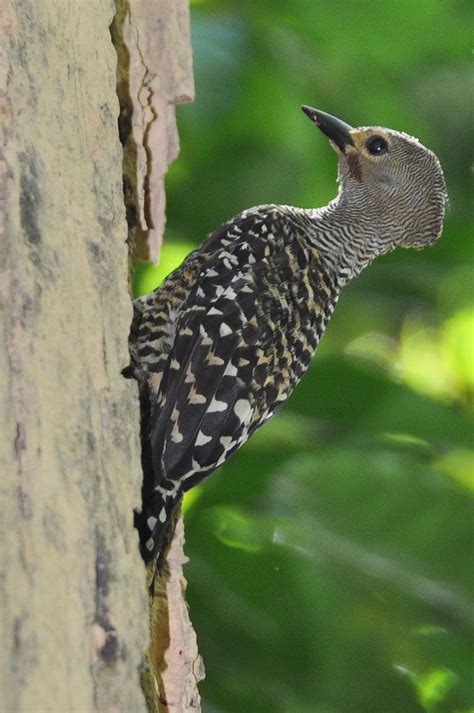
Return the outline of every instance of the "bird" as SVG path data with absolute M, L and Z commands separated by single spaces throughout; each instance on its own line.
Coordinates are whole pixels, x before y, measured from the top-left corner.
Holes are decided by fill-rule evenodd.
M 338 155 L 338 195 L 325 206 L 307 209 L 288 205 L 265 204 L 246 209 L 217 228 L 151 293 L 135 300 L 129 347 L 131 361 L 126 375 L 137 379 L 140 398 L 143 477 L 141 511 L 134 512 L 141 554 L 146 563 L 158 563 L 172 516 L 184 492 L 198 484 L 237 451 L 258 428 L 276 414 L 305 373 L 337 303 L 341 290 L 378 256 L 399 247 L 420 249 L 435 242 L 441 235 L 447 199 L 443 170 L 436 155 L 409 134 L 377 126 L 353 127 L 327 112 L 304 105 L 302 111 L 327 137 Z

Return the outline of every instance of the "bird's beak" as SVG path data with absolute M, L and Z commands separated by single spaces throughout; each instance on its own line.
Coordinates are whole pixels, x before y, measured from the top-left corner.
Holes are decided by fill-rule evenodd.
M 302 105 L 302 110 L 319 128 L 331 141 L 335 143 L 340 150 L 345 154 L 345 148 L 349 145 L 353 145 L 353 140 L 349 132 L 354 128 L 337 118 L 329 114 L 306 105 Z

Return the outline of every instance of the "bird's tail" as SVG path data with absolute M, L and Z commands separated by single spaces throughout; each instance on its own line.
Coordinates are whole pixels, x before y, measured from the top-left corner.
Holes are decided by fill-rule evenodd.
M 172 511 L 167 510 L 166 505 L 160 493 L 155 493 L 152 502 L 148 501 L 141 512 L 134 512 L 134 524 L 139 533 L 139 544 L 141 554 L 146 564 L 153 560 L 158 558 L 162 550 Z
M 176 498 L 164 497 L 159 491 L 155 491 L 151 500 L 147 501 L 142 512 L 134 512 L 134 524 L 138 531 L 140 552 L 149 569 L 149 564 L 154 563 L 153 571 L 151 573 L 150 590 L 152 590 L 155 577 L 160 575 L 163 555 L 167 548 L 167 541 L 174 512 L 181 498 L 181 493 Z

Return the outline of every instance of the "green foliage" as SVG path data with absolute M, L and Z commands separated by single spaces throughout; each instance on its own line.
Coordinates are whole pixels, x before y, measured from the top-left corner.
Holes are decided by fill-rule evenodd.
M 159 269 L 141 264 L 134 283 L 138 293 L 150 290 L 206 233 L 243 208 L 267 201 L 321 206 L 335 195 L 336 156 L 298 108 L 304 102 L 338 115 L 351 124 L 376 124 L 406 130 L 436 151 L 445 169 L 451 205 L 442 241 L 423 252 L 398 251 L 379 260 L 345 290 L 310 371 L 279 415 L 265 426 L 216 474 L 186 498 L 189 600 L 208 674 L 202 689 L 206 713 L 424 713 L 473 713 L 471 665 L 474 614 L 468 600 L 472 591 L 472 502 L 474 458 L 472 411 L 474 387 L 472 229 L 469 213 L 468 154 L 471 132 L 469 70 L 472 5 L 461 0 L 382 3 L 263 0 L 202 0 L 191 3 L 197 98 L 194 104 L 178 109 L 182 150 L 168 177 L 168 231 Z
M 432 713 L 438 708 L 438 704 L 442 703 L 445 699 L 449 691 L 455 684 L 457 680 L 456 675 L 448 669 L 432 669 L 423 675 L 419 675 L 409 672 L 410 677 L 417 693 L 417 696 L 422 706 L 428 713 Z

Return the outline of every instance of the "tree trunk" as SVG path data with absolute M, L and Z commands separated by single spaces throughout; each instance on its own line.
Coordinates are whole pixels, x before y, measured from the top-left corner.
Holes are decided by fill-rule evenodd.
M 122 378 L 121 371 L 128 363 L 127 339 L 132 313 L 128 282 L 127 224 L 122 181 L 122 150 L 118 134 L 117 57 L 109 29 L 117 10 L 112 0 L 85 2 L 62 0 L 3 0 L 0 11 L 0 111 L 2 131 L 0 166 L 0 465 L 2 472 L 2 530 L 0 540 L 3 644 L 0 659 L 2 711 L 145 711 L 147 707 L 138 680 L 148 639 L 146 575 L 138 550 L 132 514 L 139 502 L 141 478 L 137 385 Z M 165 166 L 172 152 L 158 141 L 152 146 L 145 135 L 145 184 L 151 164 Z M 131 11 L 170 12 L 171 2 L 134 0 Z M 163 198 L 143 233 L 154 233 L 155 254 L 158 216 L 163 224 Z M 168 79 L 176 75 L 175 63 L 168 61 Z

